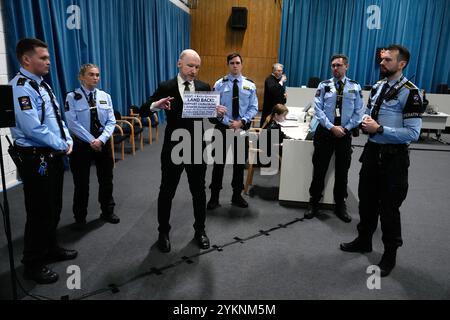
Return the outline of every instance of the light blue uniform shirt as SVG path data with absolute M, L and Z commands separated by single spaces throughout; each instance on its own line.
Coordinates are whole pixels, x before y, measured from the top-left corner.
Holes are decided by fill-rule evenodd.
M 61 137 L 61 133 L 52 103 L 51 97 L 41 84 L 43 78 L 33 74 L 23 68 L 19 68 L 22 74 L 18 73 L 9 83 L 13 88 L 13 93 L 16 123 L 16 127 L 11 128 L 12 136 L 18 146 L 27 147 L 49 147 L 55 150 L 66 150 L 69 144 L 73 143 L 68 130 L 63 120 L 61 119 L 64 131 L 66 136 L 66 141 Z M 35 81 L 39 87 L 39 93 L 30 84 L 31 80 Z M 41 124 L 42 116 L 42 109 L 45 102 L 45 108 L 44 120 Z M 55 103 L 60 111 L 59 105 L 55 98 Z
M 383 134 L 376 134 L 369 138 L 370 141 L 381 144 L 408 144 L 412 141 L 417 141 L 419 137 L 422 124 L 421 116 L 423 112 L 423 106 L 421 94 L 415 85 L 408 81 L 400 90 L 394 98 L 388 101 L 383 101 L 379 111 L 378 119 L 378 123 L 383 126 L 384 130 Z M 364 117 L 371 114 L 371 110 L 382 90 L 382 88 L 387 81 L 387 79 L 377 82 L 373 87 L 366 110 Z M 391 87 L 395 85 L 403 76 L 388 82 Z
M 88 90 L 83 87 L 78 89 L 66 95 L 65 112 L 68 126 L 71 132 L 78 138 L 90 144 L 95 138 L 90 132 L 90 120 L 91 116 L 89 104 L 87 99 L 91 91 Z M 93 94 L 96 104 L 99 121 L 102 127 L 100 128 L 101 134 L 98 138 L 100 140 L 105 144 L 111 136 L 114 131 L 116 122 L 111 96 L 105 92 L 94 88 Z
M 362 114 L 364 110 L 361 89 L 360 85 L 356 82 L 345 77 L 341 81 L 344 83 L 341 120 L 341 126 L 349 131 L 354 128 L 358 127 L 361 122 Z M 336 111 L 336 103 L 337 91 L 336 84 L 338 79 L 333 78 L 321 82 L 317 89 L 315 97 L 315 116 L 323 127 L 329 130 L 334 126 L 335 115 Z
M 255 84 L 251 81 L 242 75 L 236 78 L 229 74 L 229 75 L 222 78 L 217 81 L 214 86 L 214 91 L 220 92 L 220 104 L 226 107 L 228 110 L 221 121 L 224 125 L 228 126 L 231 121 L 236 120 L 243 120 L 248 123 L 254 118 L 258 111 L 258 103 Z M 239 95 L 239 117 L 235 119 L 232 116 L 233 83 L 234 79 L 238 79 Z

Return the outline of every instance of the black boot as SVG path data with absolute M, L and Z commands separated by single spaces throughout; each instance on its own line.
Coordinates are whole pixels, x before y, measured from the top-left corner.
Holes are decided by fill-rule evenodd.
M 341 203 L 336 203 L 334 210 L 334 212 L 338 218 L 345 222 L 346 223 L 350 223 L 352 219 L 351 218 L 348 214 L 347 212 L 347 208 L 345 202 L 339 202 Z
M 207 204 L 207 210 L 213 210 L 221 206 L 219 202 L 219 195 L 220 191 L 211 191 L 211 197 L 208 203 Z
M 318 202 L 314 201 L 310 201 L 307 212 L 304 214 L 304 218 L 307 219 L 311 219 L 317 216 L 318 216 L 319 212 L 319 206 Z
M 342 251 L 349 252 L 357 252 L 361 253 L 372 252 L 372 246 L 371 241 L 365 240 L 359 237 L 356 238 L 356 239 L 348 243 L 344 243 L 340 244 L 340 248 Z
M 236 192 L 238 191 L 234 192 L 233 191 L 232 201 L 231 199 L 232 205 L 234 205 L 242 208 L 246 208 L 248 207 L 248 203 L 247 202 L 241 195 L 241 193 L 243 191 Z
M 384 254 L 383 255 L 378 265 L 380 269 L 380 273 L 381 277 L 385 277 L 389 275 L 395 266 L 396 264 L 396 256 L 397 248 L 385 248 Z

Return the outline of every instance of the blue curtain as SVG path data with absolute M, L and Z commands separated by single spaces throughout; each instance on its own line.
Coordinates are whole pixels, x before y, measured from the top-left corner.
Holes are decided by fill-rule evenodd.
M 329 58 L 335 53 L 343 53 L 349 56 L 350 62 L 348 76 L 358 81 L 362 85 L 374 84 L 379 78 L 379 66 L 375 63 L 376 49 L 396 42 L 407 47 L 411 53 L 410 63 L 403 73 L 408 77 L 415 76 L 412 81 L 429 92 L 435 92 L 438 84 L 443 83 L 450 84 L 450 1 L 444 0 L 284 0 L 283 4 L 279 59 L 285 66 L 289 86 L 305 85 L 310 77 L 318 77 L 323 80 L 331 77 Z M 372 4 L 380 7 L 380 29 L 369 28 L 367 22 L 373 15 L 373 11 L 368 9 Z
M 48 43 L 52 61 L 51 71 L 47 77 L 61 102 L 66 93 L 79 86 L 78 71 L 81 64 L 91 62 L 99 65 L 101 72 L 100 88 L 111 94 L 115 109 L 126 115 L 130 105 L 141 105 L 153 92 L 159 83 L 175 76 L 177 72 L 176 63 L 180 52 L 190 45 L 190 15 L 167 0 L 12 0 L 4 0 L 5 27 L 10 70 L 18 70 L 19 66 L 15 58 L 15 45 L 21 38 L 36 37 Z M 67 28 L 67 20 L 71 21 L 72 12 L 67 10 L 72 4 L 80 7 L 80 29 Z M 161 111 L 160 118 L 164 122 L 164 115 Z

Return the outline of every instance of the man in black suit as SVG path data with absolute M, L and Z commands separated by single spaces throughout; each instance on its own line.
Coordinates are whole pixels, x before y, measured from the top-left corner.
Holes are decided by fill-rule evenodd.
M 262 127 L 268 115 L 270 115 L 274 106 L 277 104 L 286 104 L 286 94 L 284 84 L 288 78 L 283 74 L 284 66 L 279 63 L 275 63 L 272 67 L 272 74 L 266 78 L 265 83 L 263 106 L 260 125 Z
M 194 162 L 194 155 L 192 151 L 190 161 L 175 163 L 172 157 L 172 149 L 182 140 L 171 141 L 172 133 L 177 129 L 183 129 L 189 131 L 191 138 L 191 152 L 194 148 L 194 139 L 202 139 L 202 152 L 205 145 L 202 137 L 194 136 L 194 126 L 201 125 L 203 130 L 203 119 L 182 118 L 183 104 L 183 96 L 185 91 L 211 91 L 210 85 L 195 79 L 199 70 L 201 62 L 200 56 L 194 50 L 186 49 L 181 53 L 177 64 L 179 72 L 176 77 L 168 81 L 161 83 L 150 99 L 140 111 L 142 117 L 148 116 L 152 111 L 165 110 L 167 121 L 161 158 L 161 167 L 162 175 L 158 201 L 158 219 L 159 227 L 158 248 L 163 252 L 169 252 L 171 248 L 169 237 L 170 226 L 169 221 L 172 202 L 183 170 L 186 170 L 190 190 L 192 195 L 195 220 L 194 224 L 195 234 L 194 238 L 201 249 L 208 249 L 211 245 L 205 231 L 206 203 L 205 182 L 206 164 L 202 156 L 200 163 Z M 226 112 L 226 107 L 218 106 L 217 113 L 220 118 Z

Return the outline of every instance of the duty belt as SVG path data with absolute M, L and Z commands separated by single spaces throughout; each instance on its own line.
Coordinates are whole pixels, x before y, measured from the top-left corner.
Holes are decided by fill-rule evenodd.
M 409 144 L 380 144 L 369 141 L 368 140 L 368 145 L 371 147 L 377 148 L 378 149 L 380 153 L 390 154 L 394 154 L 408 151 Z
M 58 151 L 48 147 L 24 147 L 16 145 L 15 144 L 16 151 L 23 155 L 39 155 L 47 156 L 51 158 L 52 158 L 65 155 L 65 151 Z

